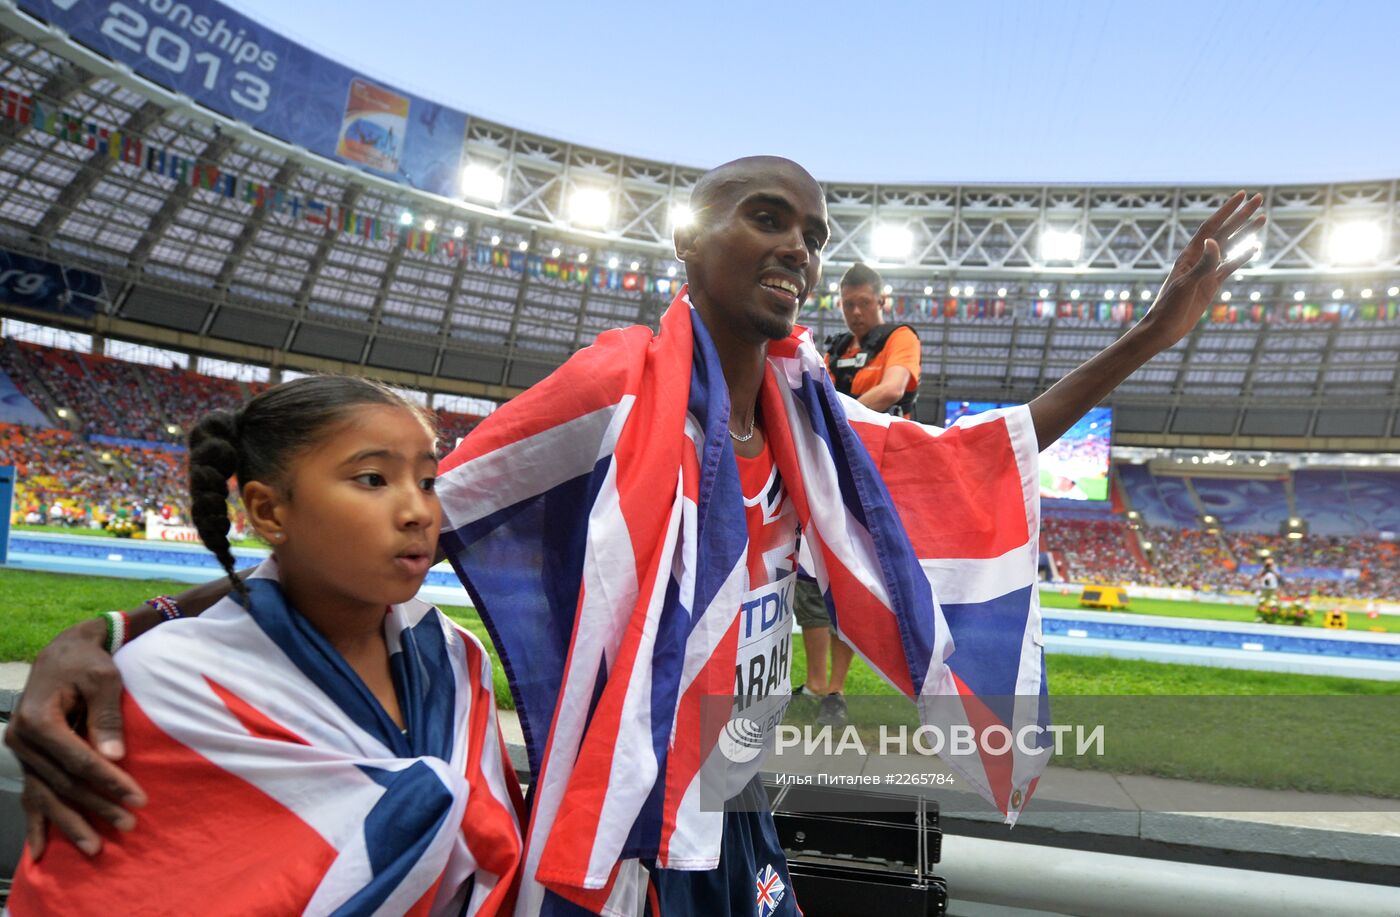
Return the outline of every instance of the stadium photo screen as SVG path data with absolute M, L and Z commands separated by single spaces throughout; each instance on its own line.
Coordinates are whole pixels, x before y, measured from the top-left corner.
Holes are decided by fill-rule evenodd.
M 1040 494 L 1042 498 L 1065 499 L 1083 501 L 1102 501 L 1108 499 L 1108 483 L 1112 422 L 1112 407 L 1099 407 L 1091 410 L 1062 437 L 1040 456 Z M 1010 405 L 1002 402 L 969 402 L 949 401 L 945 408 L 945 425 L 951 425 L 959 418 Z

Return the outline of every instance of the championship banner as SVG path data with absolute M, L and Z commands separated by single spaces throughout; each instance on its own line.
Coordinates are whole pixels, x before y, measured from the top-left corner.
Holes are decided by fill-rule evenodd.
M 291 41 L 216 0 L 16 0 L 19 9 L 66 32 L 70 39 L 128 67 L 144 78 L 255 129 L 318 154 L 427 192 L 457 198 L 468 115 L 381 83 Z
M 78 270 L 66 269 L 53 263 L 0 250 L 0 303 L 91 319 L 96 310 L 96 302 L 103 295 L 103 281 L 98 275 Z

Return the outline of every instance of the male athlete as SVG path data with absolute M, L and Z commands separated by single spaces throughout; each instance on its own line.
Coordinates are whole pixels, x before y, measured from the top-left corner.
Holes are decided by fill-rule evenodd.
M 740 485 L 732 500 L 752 501 L 762 518 L 749 518 L 748 574 L 738 585 L 785 576 L 784 547 L 774 548 L 755 528 L 781 521 L 789 497 L 811 518 L 835 518 L 822 499 L 842 499 L 836 494 L 808 493 L 803 478 L 779 480 L 764 453 L 771 453 L 789 469 L 815 467 L 791 457 L 793 445 L 786 433 L 769 444 L 769 431 L 793 429 L 771 413 L 778 406 L 768 358 L 770 346 L 794 354 L 792 332 L 801 303 L 817 286 L 829 231 L 824 192 L 806 170 L 787 160 L 767 156 L 739 159 L 708 172 L 692 191 L 693 226 L 675 232 L 677 254 L 686 265 L 698 344 L 720 369 L 727 398 L 727 427 Z M 31 852 L 41 852 L 46 818 L 91 854 L 102 843 L 86 819 L 94 814 L 124 829 L 135 824 L 129 808 L 143 804 L 142 790 L 116 765 L 123 755 L 119 679 L 104 651 L 104 625 L 87 621 L 62 632 L 39 656 L 5 738 L 28 772 L 24 795 Z M 1259 230 L 1264 218 L 1254 216 L 1263 199 L 1238 192 L 1201 226 L 1173 267 L 1149 313 L 1118 340 L 1028 404 L 1036 449 L 1044 450 L 1141 365 L 1182 339 L 1197 323 L 1223 281 L 1252 257 L 1249 250 L 1228 261 L 1221 256 L 1235 237 Z M 796 914 L 794 895 L 779 892 L 789 884 L 770 816 L 731 821 L 725 812 L 723 847 L 717 867 L 698 872 L 659 868 L 647 891 L 653 909 L 666 913 L 755 913 L 755 879 L 767 913 Z M 459 450 L 507 428 L 520 417 L 508 404 L 464 441 Z M 224 587 L 203 585 L 178 597 L 187 614 L 204 610 Z M 924 468 L 920 475 L 933 480 L 977 476 L 978 468 Z M 156 610 L 136 610 L 131 627 L 137 634 L 160 621 Z M 688 394 L 680 391 L 641 393 L 659 409 Z M 841 600 L 859 598 L 855 586 L 832 579 L 831 590 Z M 858 449 L 860 441 L 832 426 L 844 449 Z M 781 490 L 786 496 L 766 499 L 751 487 L 761 477 L 770 495 Z M 840 426 L 837 403 L 820 422 Z M 86 739 L 69 727 L 70 716 L 86 724 Z M 561 810 L 560 817 L 597 817 L 598 813 Z M 547 742 L 572 724 L 556 721 Z M 747 588 L 739 589 L 735 606 L 749 602 Z M 563 854 L 579 838 L 559 837 Z M 655 633 L 628 631 L 628 639 L 651 638 Z M 592 598 L 609 589 L 605 581 L 593 585 Z M 841 629 L 858 632 L 865 622 L 853 620 Z M 609 670 L 628 661 L 609 656 Z M 626 761 L 608 759 L 626 775 Z M 691 519 L 683 535 L 705 521 Z M 791 601 L 779 614 L 790 621 Z M 852 462 L 871 462 L 847 451 Z

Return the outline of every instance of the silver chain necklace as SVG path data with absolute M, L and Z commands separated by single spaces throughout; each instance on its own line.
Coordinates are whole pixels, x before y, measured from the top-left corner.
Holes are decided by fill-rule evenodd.
M 728 431 L 731 438 L 736 442 L 743 443 L 750 441 L 754 435 L 755 419 L 751 417 L 749 424 L 747 433 L 742 435 L 735 433 L 732 429 Z

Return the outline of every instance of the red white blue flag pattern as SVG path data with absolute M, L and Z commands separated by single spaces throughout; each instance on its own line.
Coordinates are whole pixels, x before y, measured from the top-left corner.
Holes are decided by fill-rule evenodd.
M 719 857 L 722 813 L 700 805 L 699 776 L 720 729 L 701 726 L 701 699 L 732 696 L 740 604 L 750 585 L 744 501 L 728 429 L 728 393 L 713 344 L 682 290 L 655 333 L 644 326 L 606 332 L 552 375 L 489 416 L 441 465 L 438 485 L 445 516 L 442 543 L 493 635 L 516 699 L 533 775 L 519 913 L 569 913 L 565 900 L 599 913 L 636 914 L 646 890 L 645 858 L 671 869 L 713 869 Z M 836 393 L 807 332 L 769 345 L 768 372 L 759 401 L 765 434 L 813 555 L 813 574 L 835 608 L 835 627 L 884 678 L 919 703 L 927 720 L 942 722 L 952 697 L 957 719 L 968 723 L 1043 724 L 1048 720 L 1035 578 L 1039 519 L 1036 437 L 1026 408 L 995 411 L 942 430 L 875 413 Z M 1003 756 L 951 763 L 1013 821 L 1045 762 L 1016 750 Z
M 769 864 L 759 872 L 756 878 L 756 901 L 758 917 L 770 917 L 774 914 L 786 891 L 786 886 L 773 866 Z
M 7 907 L 15 917 L 43 914 L 141 914 L 492 915 L 512 913 L 521 852 L 519 789 L 499 735 L 488 656 L 476 639 L 421 601 L 392 607 L 385 619 L 392 673 L 407 731 L 400 730 L 340 655 L 305 619 L 289 610 L 275 581 L 275 562 L 267 561 L 249 581 L 251 612 L 227 598 L 199 617 L 170 622 L 118 652 L 129 755 L 123 764 L 150 796 L 132 833 L 107 832 L 102 853 L 92 860 L 55 838 L 38 865 L 25 856 Z

